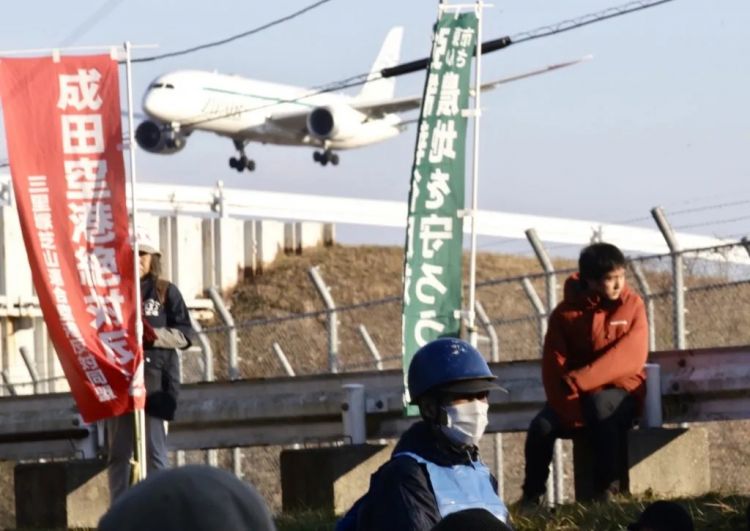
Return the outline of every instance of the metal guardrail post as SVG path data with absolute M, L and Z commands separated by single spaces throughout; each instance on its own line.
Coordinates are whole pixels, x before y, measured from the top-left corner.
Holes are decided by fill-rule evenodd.
M 644 411 L 642 422 L 643 427 L 648 428 L 657 428 L 661 427 L 663 423 L 662 406 L 662 397 L 660 371 L 660 365 L 656 363 L 648 363 L 645 365 L 646 375 L 646 395 Z
M 475 305 L 476 314 L 479 321 L 490 339 L 491 359 L 492 362 L 498 362 L 500 358 L 499 355 L 499 343 L 497 334 L 483 306 L 480 301 L 476 300 Z M 495 465 L 495 475 L 497 482 L 497 488 L 500 499 L 504 499 L 504 461 L 502 441 L 503 438 L 501 433 L 495 433 L 493 436 L 493 454 Z
M 240 447 L 234 447 L 232 450 L 232 459 L 233 473 L 237 478 L 242 479 L 244 475 L 242 469 L 242 458 L 243 456 Z
M 547 309 L 547 314 L 545 317 L 549 316 L 557 305 L 557 284 L 554 266 L 542 242 L 533 227 L 525 231 L 528 240 L 545 273 L 545 281 Z M 552 473 L 554 490 L 552 496 L 554 504 L 558 505 L 563 503 L 564 499 L 563 492 L 564 487 L 562 442 L 558 439 L 555 443 L 553 453 Z
M 227 344 L 229 363 L 229 376 L 230 380 L 238 379 L 240 375 L 238 365 L 237 343 L 238 339 L 237 335 L 237 331 L 233 317 L 226 306 L 221 296 L 215 287 L 208 288 L 208 293 L 222 321 L 227 328 Z
M 654 303 L 651 290 L 641 264 L 636 261 L 631 261 L 630 265 L 641 292 L 642 292 L 646 307 L 648 330 L 649 353 L 656 350 L 656 339 Z
M 200 324 L 191 314 L 190 319 L 191 325 L 195 331 L 195 335 L 200 345 L 201 350 L 203 354 L 203 360 L 204 364 L 203 369 L 203 379 L 207 382 L 211 382 L 215 380 L 213 361 L 213 352 L 210 343 L 207 339 Z
M 365 389 L 363 384 L 346 384 L 342 386 L 345 394 L 345 400 L 341 405 L 342 413 L 343 430 L 345 437 L 350 439 L 352 444 L 364 444 L 366 440 L 365 407 Z
M 26 366 L 33 384 L 33 391 L 35 395 L 41 392 L 40 387 L 39 376 L 34 364 L 26 347 L 20 347 L 19 351 L 24 362 Z
M 375 368 L 380 371 L 384 369 L 383 368 L 382 358 L 377 347 L 374 342 L 364 324 L 359 324 L 358 330 L 364 342 L 375 361 Z
M 284 370 L 287 376 L 293 377 L 296 376 L 295 372 L 278 342 L 273 342 L 272 347 Z
M 655 207 L 650 211 L 670 250 L 672 259 L 674 304 L 674 323 L 673 336 L 674 348 L 678 350 L 683 350 L 687 348 L 686 335 L 685 315 L 686 311 L 684 297 L 685 292 L 683 270 L 683 257 L 674 232 L 661 207 Z
M 309 274 L 313 282 L 327 309 L 328 327 L 328 348 L 329 350 L 328 355 L 329 371 L 332 373 L 338 373 L 338 343 L 337 320 L 336 306 L 329 289 L 323 280 L 316 265 L 309 269 Z

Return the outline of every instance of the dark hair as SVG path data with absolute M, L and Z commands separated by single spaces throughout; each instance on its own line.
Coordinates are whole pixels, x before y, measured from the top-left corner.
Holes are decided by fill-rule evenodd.
M 474 508 L 455 512 L 448 515 L 439 522 L 436 526 L 432 528 L 432 531 L 512 531 L 512 528 L 500 520 L 487 510 L 479 508 Z
M 614 245 L 606 243 L 596 243 L 586 247 L 581 251 L 578 264 L 580 276 L 582 280 L 600 281 L 605 275 L 618 268 L 624 267 L 626 263 L 623 253 Z
M 656 531 L 694 531 L 694 525 L 692 519 L 687 511 L 678 503 L 664 500 L 660 500 L 653 503 L 646 507 L 637 521 L 626 528 L 631 531 L 639 531 L 643 529 L 650 529 Z

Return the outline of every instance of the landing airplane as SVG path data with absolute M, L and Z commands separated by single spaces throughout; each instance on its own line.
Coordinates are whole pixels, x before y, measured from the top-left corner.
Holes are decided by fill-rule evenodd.
M 137 127 L 135 137 L 140 147 L 151 153 L 172 154 L 184 148 L 188 136 L 195 130 L 209 131 L 231 139 L 238 154 L 229 159 L 229 166 L 238 171 L 255 170 L 255 162 L 247 157 L 245 150 L 247 143 L 254 142 L 296 146 L 315 146 L 323 149 L 313 153 L 313 160 L 323 166 L 339 164 L 339 156 L 335 151 L 360 147 L 380 142 L 396 136 L 415 120 L 403 121 L 398 113 L 420 108 L 421 96 L 394 98 L 395 78 L 384 79 L 378 74 L 382 69 L 397 65 L 404 28 L 396 27 L 390 30 L 372 67 L 367 81 L 356 96 L 333 93 L 321 93 L 303 88 L 202 71 L 186 70 L 164 74 L 153 81 L 145 93 L 142 106 L 148 118 Z M 500 84 L 574 64 L 588 58 L 584 58 L 483 84 L 482 90 L 490 89 Z

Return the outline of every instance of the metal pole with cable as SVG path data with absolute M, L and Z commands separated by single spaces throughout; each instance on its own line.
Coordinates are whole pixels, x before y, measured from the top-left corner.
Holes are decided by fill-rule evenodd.
M 143 331 L 141 311 L 141 297 L 139 267 L 138 244 L 136 236 L 137 218 L 136 191 L 136 177 L 134 125 L 132 82 L 131 43 L 127 40 L 124 44 L 126 62 L 126 76 L 128 115 L 128 144 L 131 194 L 130 200 L 133 238 L 133 262 L 134 268 L 136 337 L 140 343 Z M 145 479 L 147 474 L 146 459 L 146 436 L 145 409 L 134 409 L 134 460 L 138 472 L 132 475 L 134 482 Z M 143 371 L 143 360 L 138 370 Z
M 477 19 L 477 28 L 475 62 L 475 70 L 473 122 L 473 150 L 472 173 L 472 194 L 470 215 L 471 219 L 470 259 L 469 268 L 469 295 L 467 316 L 470 345 L 477 347 L 476 314 L 475 310 L 476 288 L 477 217 L 478 203 L 479 157 L 479 142 L 481 107 L 481 91 L 482 21 L 482 12 L 484 5 L 483 0 L 477 0 L 475 7 Z

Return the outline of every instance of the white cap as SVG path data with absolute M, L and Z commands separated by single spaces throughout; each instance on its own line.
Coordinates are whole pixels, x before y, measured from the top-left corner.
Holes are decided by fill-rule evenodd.
M 136 239 L 138 246 L 140 252 L 145 252 L 151 254 L 161 255 L 161 253 L 157 246 L 149 234 L 144 227 L 136 227 Z

